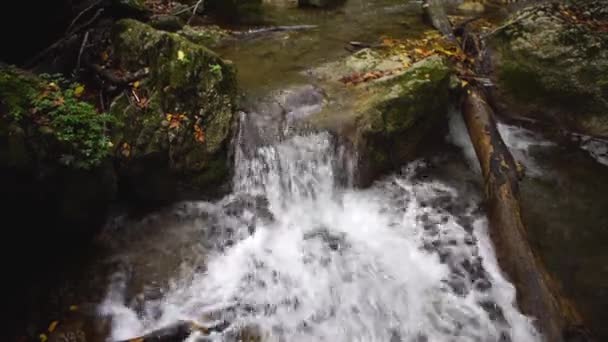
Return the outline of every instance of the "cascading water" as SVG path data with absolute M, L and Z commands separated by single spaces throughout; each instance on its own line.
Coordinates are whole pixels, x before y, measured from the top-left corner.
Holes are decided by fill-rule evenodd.
M 501 276 L 486 234 L 486 221 L 477 209 L 479 200 L 474 196 L 463 197 L 453 188 L 437 181 L 418 179 L 416 175 L 426 166 L 421 162 L 413 163 L 400 175 L 389 177 L 366 190 L 353 189 L 344 174 L 353 174 L 345 153 L 328 133 L 294 135 L 279 142 L 258 144 L 246 139 L 257 134 L 246 129 L 259 130 L 260 126 L 244 124 L 249 119 L 243 115 L 240 133 L 236 142 L 236 164 L 233 193 L 217 203 L 187 203 L 182 209 L 191 217 L 190 230 L 198 231 L 206 252 L 204 267 L 198 259 L 185 267 L 186 272 L 172 280 L 159 298 L 145 302 L 136 309 L 125 304 L 122 295 L 124 278 L 118 277 L 101 309 L 114 317 L 113 339 L 130 338 L 180 320 L 193 320 L 204 326 L 225 322 L 226 330 L 207 336 L 190 337 L 195 340 L 234 341 L 242 337 L 243 331 L 251 331 L 265 341 L 539 341 L 529 319 L 518 312 L 514 305 L 514 288 Z M 449 208 L 459 207 L 458 214 Z

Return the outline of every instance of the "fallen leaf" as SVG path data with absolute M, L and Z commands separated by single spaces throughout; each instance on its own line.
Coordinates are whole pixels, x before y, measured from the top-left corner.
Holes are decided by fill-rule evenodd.
M 124 157 L 129 158 L 131 154 L 131 147 L 128 143 L 124 142 L 121 149 L 121 153 Z
M 194 126 L 194 132 L 195 138 L 198 142 L 202 144 L 205 143 L 205 133 L 202 127 L 197 124 L 195 125 Z
M 51 333 L 54 331 L 59 323 L 59 321 L 55 321 L 51 322 L 48 328 L 48 332 Z
M 178 56 L 178 60 L 183 61 L 185 58 L 185 54 L 182 50 L 178 50 L 177 54 Z
M 40 333 L 39 338 L 41 342 L 45 342 L 49 339 L 48 338 L 46 334 L 41 334 Z
M 65 103 L 65 99 L 62 97 L 57 98 L 53 103 L 56 106 L 61 106 Z
M 74 90 L 74 94 L 76 97 L 80 97 L 84 92 L 85 90 L 85 86 L 83 85 L 78 85 Z

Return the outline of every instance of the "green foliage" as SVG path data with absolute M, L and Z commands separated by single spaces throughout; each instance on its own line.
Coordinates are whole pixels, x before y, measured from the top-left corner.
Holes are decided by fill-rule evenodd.
M 210 72 L 214 74 L 217 79 L 221 80 L 222 78 L 222 66 L 216 63 L 215 64 L 211 64 L 209 67 Z
M 111 144 L 107 134 L 106 126 L 114 122 L 113 117 L 104 113 L 98 113 L 95 107 L 79 98 L 82 94 L 84 86 L 69 82 L 60 75 L 40 75 L 40 79 L 10 69 L 0 71 L 0 94 L 8 110 L 8 118 L 13 121 L 23 126 L 34 126 L 37 132 L 43 132 L 52 136 L 58 143 L 58 153 L 51 152 L 52 155 L 60 154 L 59 162 L 65 165 L 80 169 L 90 169 L 98 164 L 107 156 Z

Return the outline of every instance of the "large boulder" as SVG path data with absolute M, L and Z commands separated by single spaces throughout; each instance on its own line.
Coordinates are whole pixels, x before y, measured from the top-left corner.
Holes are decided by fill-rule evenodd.
M 525 9 L 512 16 L 504 28 L 491 36 L 490 43 L 494 53 L 495 79 L 499 107 L 503 113 L 527 116 L 557 124 L 562 128 L 604 137 L 608 137 L 608 33 L 605 29 L 608 23 L 608 0 L 599 1 L 579 1 L 567 6 L 537 5 Z
M 403 67 L 403 62 L 395 56 L 389 57 L 365 48 L 341 62 L 328 65 L 316 71 L 329 98 L 338 99 L 334 105 L 330 104 L 322 111 L 310 119 L 314 126 L 332 130 L 356 148 L 358 159 L 358 177 L 360 185 L 368 185 L 380 175 L 397 169 L 413 158 L 420 143 L 437 125 L 448 111 L 448 106 L 451 82 L 451 70 L 444 59 L 438 56 L 433 56 L 420 61 L 407 68 Z M 356 84 L 348 84 L 354 77 L 345 75 L 355 75 L 363 82 Z
M 138 200 L 155 201 L 171 200 L 178 194 L 176 190 L 182 194 L 209 195 L 220 190 L 219 185 L 225 184 L 230 172 L 228 152 L 232 129 L 237 91 L 234 66 L 203 46 L 196 44 L 177 34 L 158 31 L 143 23 L 132 20 L 123 20 L 115 24 L 112 36 L 115 55 L 121 68 L 132 71 L 149 68 L 151 74 L 137 86 L 131 95 L 123 94 L 115 100 L 111 107 L 111 113 L 125 125 L 115 131 L 113 140 L 116 147 L 116 157 L 120 162 L 120 173 L 123 189 Z

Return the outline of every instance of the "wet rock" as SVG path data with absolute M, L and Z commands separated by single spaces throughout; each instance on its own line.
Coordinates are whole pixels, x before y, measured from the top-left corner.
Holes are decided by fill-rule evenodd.
M 307 6 L 321 8 L 326 8 L 335 7 L 341 5 L 342 5 L 347 1 L 345 0 L 299 0 L 298 3 L 301 6 Z
M 234 68 L 230 62 L 223 60 L 211 51 L 176 34 L 158 31 L 147 25 L 133 20 L 124 20 L 117 23 L 113 31 L 113 41 L 115 52 L 122 68 L 129 70 L 150 69 L 150 76 L 141 83 L 138 99 L 121 96 L 115 100 L 110 110 L 123 124 L 114 134 L 114 144 L 117 148 L 116 156 L 121 162 L 120 174 L 124 177 L 125 190 L 141 200 L 164 201 L 173 198 L 177 187 L 185 193 L 192 191 L 209 195 L 219 190 L 221 185 L 226 181 L 229 173 L 228 147 L 233 124 L 233 117 L 236 100 L 236 84 Z
M 111 2 L 113 7 L 118 11 L 128 16 L 141 17 L 145 17 L 150 15 L 151 11 L 147 8 L 144 0 L 112 0 Z
M 183 20 L 177 16 L 171 15 L 155 15 L 150 18 L 150 25 L 155 28 L 161 30 L 171 32 L 175 32 L 181 30 L 185 24 Z
M 259 24 L 263 22 L 263 17 L 262 0 L 208 0 L 206 3 L 206 11 L 214 15 L 225 22 L 243 24 Z
M 48 342 L 105 342 L 110 335 L 111 327 L 111 318 L 99 315 L 93 307 L 86 309 L 82 309 L 78 307 L 73 307 L 75 308 L 59 320 L 51 323 L 47 332 L 43 333 L 48 337 Z
M 491 36 L 490 45 L 494 51 L 495 81 L 498 86 L 497 98 L 502 111 L 509 114 L 523 115 L 550 122 L 564 128 L 598 136 L 608 136 L 608 52 L 608 34 L 600 26 L 605 24 L 607 18 L 595 18 L 584 14 L 586 8 L 592 6 L 608 6 L 608 2 L 604 1 L 583 2 L 579 0 L 579 5 L 561 7 L 546 5 L 532 6 L 513 15 L 504 29 Z M 574 20 L 565 13 L 571 13 L 578 19 Z
M 362 185 L 368 185 L 380 175 L 397 169 L 414 157 L 416 149 L 422 140 L 435 126 L 447 112 L 451 71 L 443 59 L 436 56 L 419 61 L 405 70 L 401 61 L 365 48 L 344 61 L 319 68 L 313 72 L 319 79 L 329 98 L 338 100 L 311 118 L 312 126 L 332 130 L 352 144 L 357 149 L 359 181 Z M 370 72 L 381 73 L 384 77 L 355 85 L 344 85 L 344 75 L 355 74 L 365 74 Z

